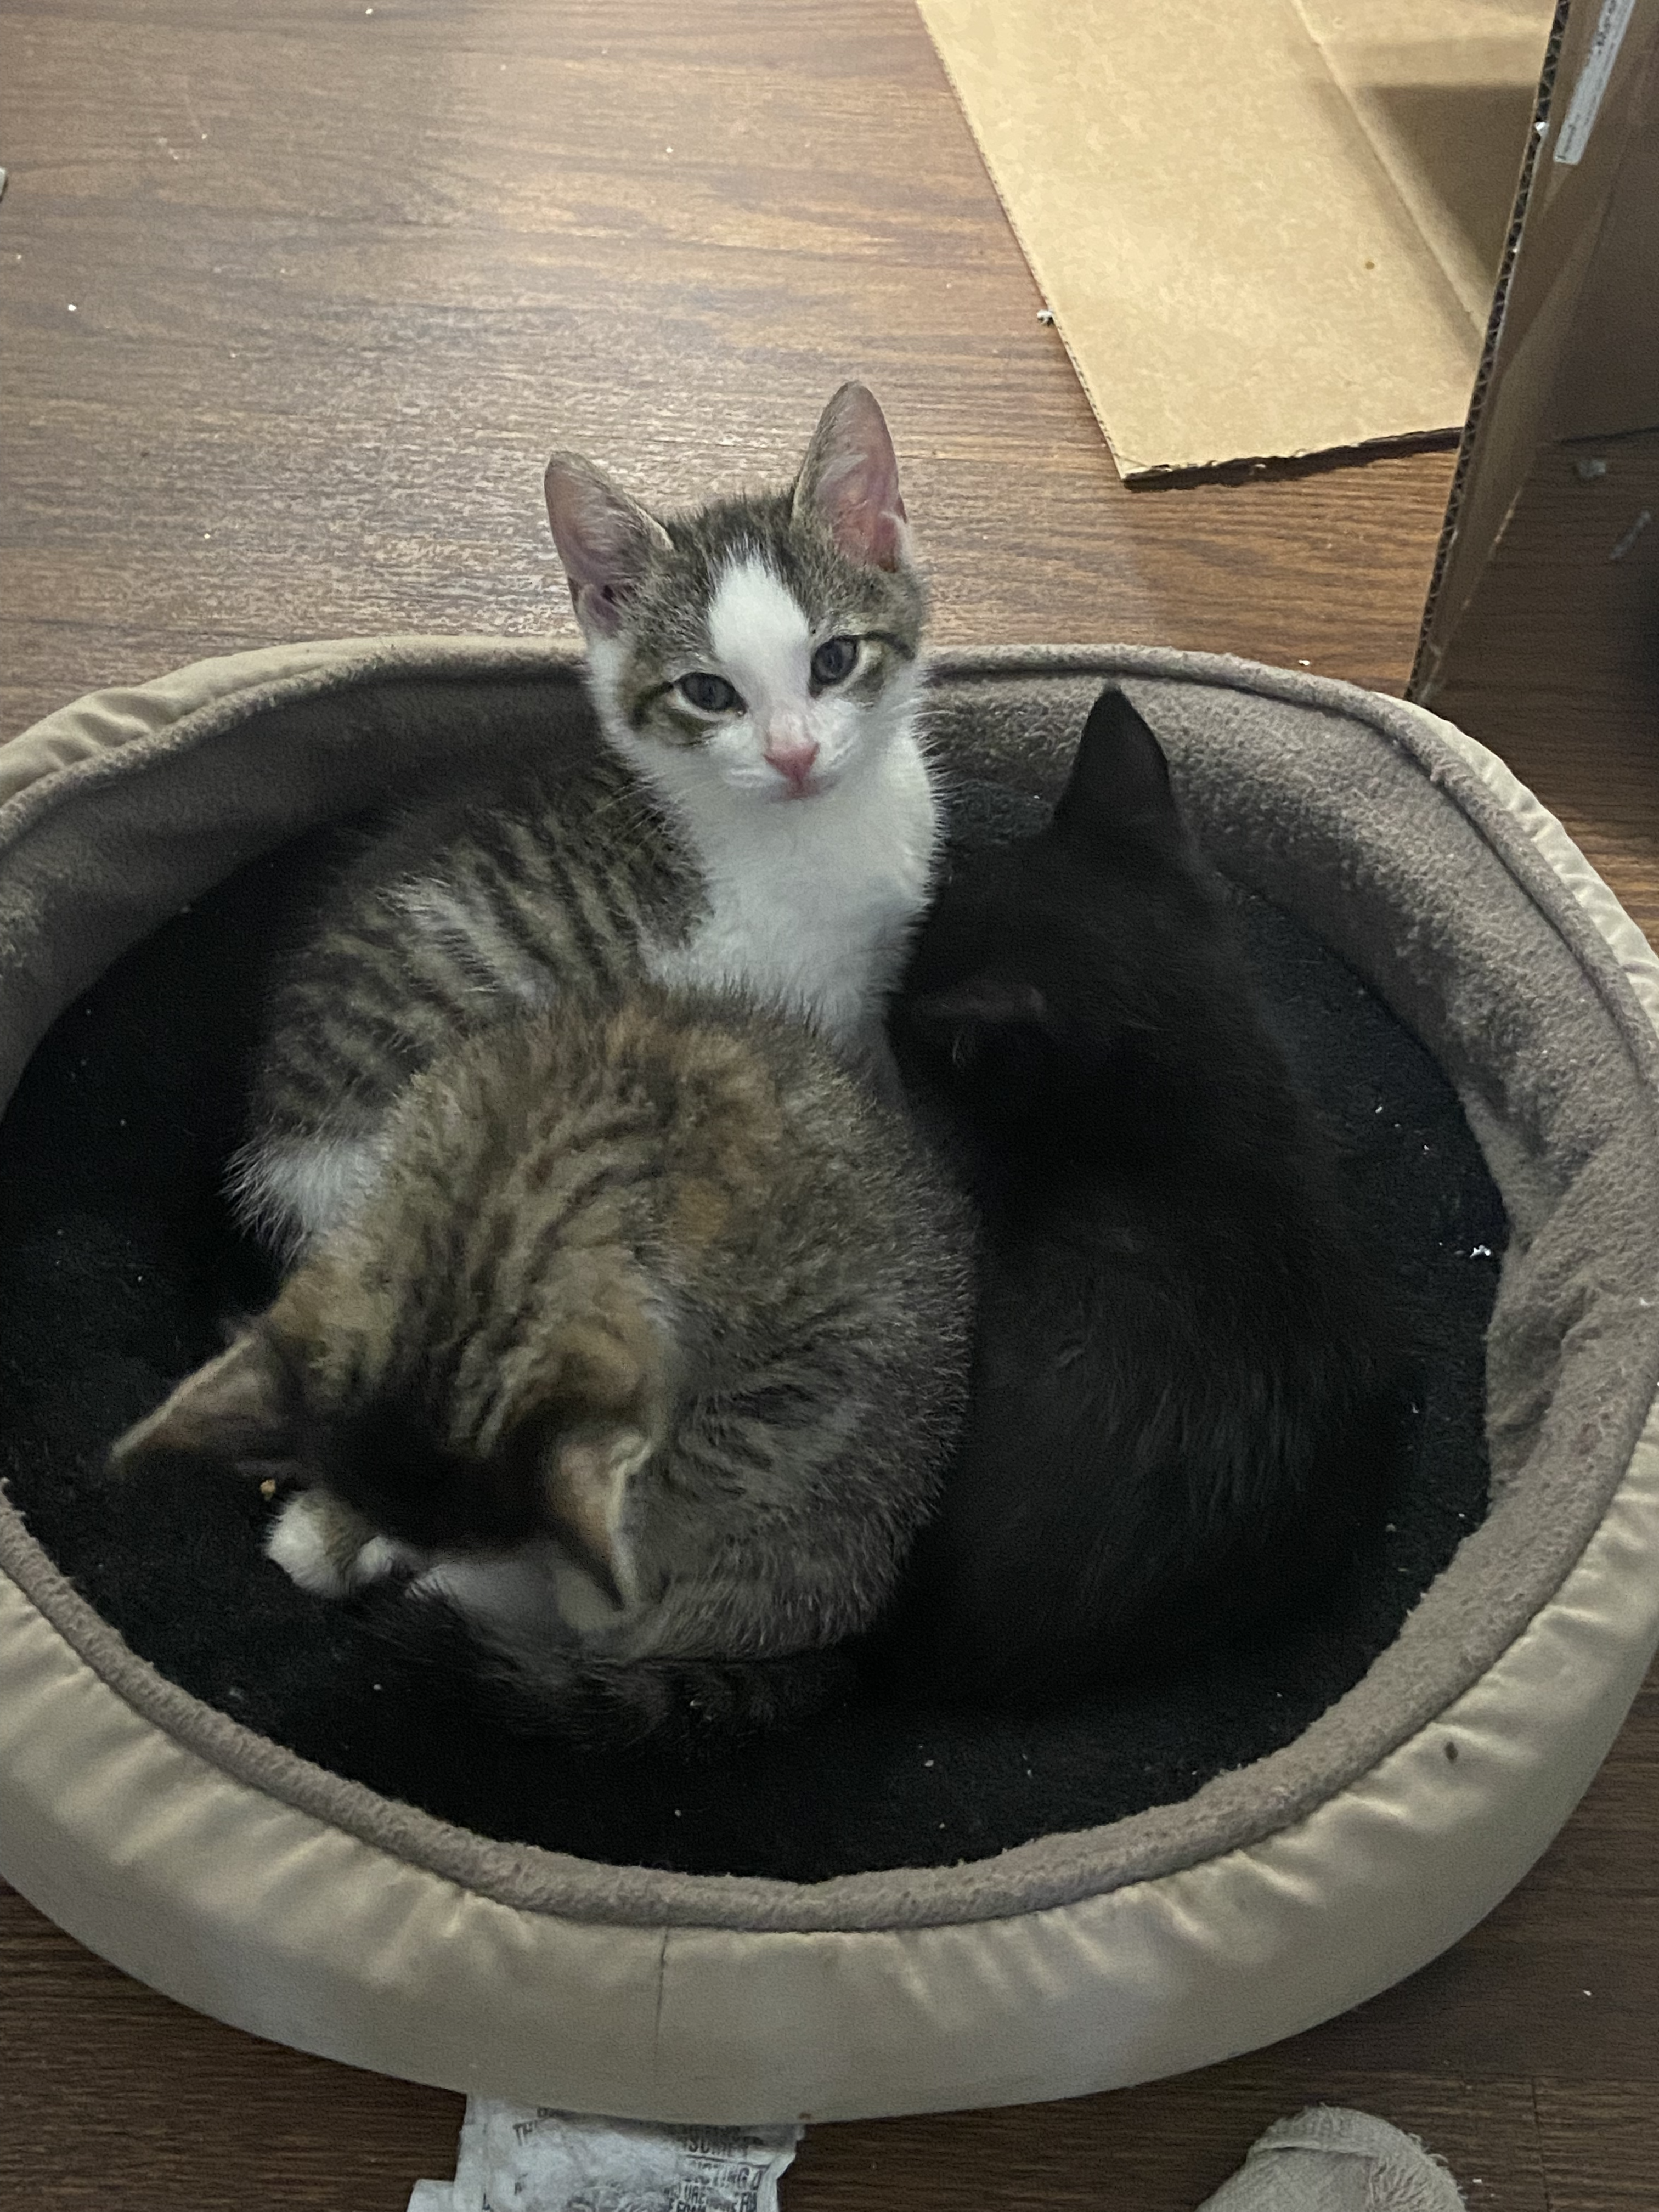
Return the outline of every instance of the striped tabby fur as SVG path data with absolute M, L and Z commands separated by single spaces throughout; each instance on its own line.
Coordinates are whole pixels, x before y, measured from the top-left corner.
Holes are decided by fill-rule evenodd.
M 685 989 L 730 986 L 806 1015 L 843 1049 L 881 1060 L 881 1009 L 928 890 L 936 834 L 934 800 L 915 732 L 925 593 L 911 564 L 890 441 L 873 398 L 851 386 L 830 403 L 793 489 L 659 521 L 579 456 L 556 456 L 547 474 L 550 514 L 589 647 L 589 681 L 605 743 L 589 764 L 562 764 L 466 802 L 426 805 L 391 821 L 337 884 L 279 975 L 254 1080 L 250 1134 L 233 1168 L 232 1193 L 241 1216 L 289 1256 L 361 1204 L 381 1169 L 389 1109 L 416 1072 L 481 1020 L 575 989 L 610 988 L 647 976 Z
M 509 787 L 428 805 L 392 820 L 325 895 L 320 911 L 276 975 L 252 1077 L 249 1139 L 232 1165 L 232 1194 L 244 1218 L 288 1254 L 333 1224 L 370 1188 L 380 1169 L 389 1112 L 414 1075 L 462 1036 L 509 1011 L 547 1003 L 557 990 L 610 991 L 645 976 L 647 952 L 682 945 L 702 902 L 697 881 L 654 802 L 614 756 L 600 751 L 576 774 L 530 775 Z
M 290 1272 L 272 1309 L 116 1447 L 117 1463 L 180 1452 L 299 1485 L 276 1521 L 269 1548 L 297 1581 L 335 1596 L 401 1571 L 409 1585 L 392 1615 L 400 1634 L 464 1635 L 520 1721 L 647 1730 L 671 1720 L 766 1722 L 823 1694 L 826 1652 L 869 1626 L 889 1596 L 959 1428 L 965 1394 L 969 1226 L 907 1127 L 801 1024 L 725 995 L 672 994 L 642 984 L 602 1008 L 571 995 L 481 1029 L 410 1079 L 386 1127 L 382 1173 L 359 1207 Z

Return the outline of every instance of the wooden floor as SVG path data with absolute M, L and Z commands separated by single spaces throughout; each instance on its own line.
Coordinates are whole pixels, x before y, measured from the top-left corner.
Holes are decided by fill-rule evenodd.
M 887 404 L 935 585 L 941 641 L 1126 639 L 1219 648 L 1398 690 L 1406 679 L 1451 464 L 1443 452 L 1130 495 L 1121 489 L 908 0 L 10 0 L 1 32 L 10 183 L 0 210 L 4 558 L 0 734 L 86 690 L 276 639 L 394 631 L 569 631 L 539 506 L 540 465 L 555 442 L 584 446 L 660 501 L 788 471 L 829 390 L 860 373 Z M 1062 2106 L 812 2130 L 785 2190 L 787 2212 L 1057 2206 L 1189 2212 L 1268 2120 L 1314 2099 L 1357 2103 L 1423 2132 L 1486 2212 L 1653 2212 L 1659 2204 L 1659 1686 L 1650 1680 L 1602 1774 L 1544 1863 L 1455 1952 L 1367 2008 L 1286 2045 L 1202 2075 Z M 459 2101 L 279 2051 L 181 2011 L 93 1959 L 8 1895 L 2 2203 L 149 2212 L 289 2206 L 400 2212 L 413 2178 L 450 2171 Z M 1572 559 L 1604 560 L 1589 509 L 1551 459 L 1505 558 L 1536 571 L 1523 620 L 1499 607 L 1445 702 L 1562 811 L 1635 912 L 1659 921 L 1651 684 L 1632 662 L 1602 697 L 1539 640 Z

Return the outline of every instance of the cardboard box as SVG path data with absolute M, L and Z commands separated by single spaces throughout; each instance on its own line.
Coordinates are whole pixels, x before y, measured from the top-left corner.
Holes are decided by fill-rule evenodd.
M 1573 0 L 1558 11 L 1536 104 L 1532 149 L 1522 175 L 1425 614 L 1410 695 L 1431 703 L 1450 683 L 1477 681 L 1502 637 L 1502 607 L 1488 604 L 1477 627 L 1468 617 L 1530 482 L 1550 469 L 1603 489 L 1589 497 L 1530 503 L 1558 544 L 1553 595 L 1564 672 L 1578 652 L 1640 665 L 1643 647 L 1632 625 L 1650 625 L 1659 594 L 1659 526 L 1654 525 L 1656 432 L 1659 432 L 1659 0 Z
M 1516 723 L 1516 679 L 1501 665 L 1548 656 L 1556 698 L 1659 711 L 1659 0 L 918 0 L 921 9 L 1125 478 L 1462 431 L 1462 449 L 1409 689 L 1478 721 Z M 1476 730 L 1503 750 L 1504 728 Z

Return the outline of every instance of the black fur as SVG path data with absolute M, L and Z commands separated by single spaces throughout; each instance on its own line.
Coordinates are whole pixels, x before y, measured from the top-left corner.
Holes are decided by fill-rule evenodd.
M 981 1301 L 969 1437 L 915 1561 L 899 1625 L 902 1671 L 950 1694 L 1025 1700 L 1077 1691 L 1170 1659 L 1287 1609 L 1335 1574 L 1381 1519 L 1404 1413 L 1397 1328 L 1346 1211 L 1335 1158 L 1267 1023 L 1223 895 L 1181 823 L 1158 741 L 1121 694 L 1097 701 L 1052 823 L 1033 837 L 973 857 L 946 885 L 916 941 L 893 1016 L 900 1064 L 960 1133 L 983 1220 Z

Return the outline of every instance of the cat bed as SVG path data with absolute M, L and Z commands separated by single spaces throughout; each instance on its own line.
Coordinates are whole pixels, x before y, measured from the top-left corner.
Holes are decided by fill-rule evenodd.
M 1312 2025 L 1424 1964 L 1490 1909 L 1553 1837 L 1606 1752 L 1659 1636 L 1659 963 L 1563 832 L 1490 754 L 1424 711 L 1309 677 L 1179 653 L 1055 650 L 945 659 L 930 709 L 958 842 L 1022 830 L 1058 785 L 1100 682 L 1121 678 L 1164 743 L 1194 826 L 1231 883 L 1262 986 L 1350 1158 L 1364 1220 L 1401 1280 L 1426 1346 L 1406 1482 L 1381 1547 L 1313 1616 L 1164 1678 L 1018 1723 L 852 1698 L 794 1734 L 720 1750 L 585 1753 L 480 1730 L 343 1609 L 305 1597 L 258 1555 L 259 1498 L 179 1479 L 112 1486 L 102 1454 L 270 1283 L 217 1195 L 264 961 L 343 823 L 390 793 L 594 739 L 573 665 L 536 643 L 415 640 L 293 647 L 196 665 L 152 686 L 84 699 L 0 751 L 0 1872 L 73 1935 L 168 1994 L 252 2031 L 366 2067 L 523 2102 L 683 2121 L 828 2118 L 1078 2094 L 1206 2063 Z

